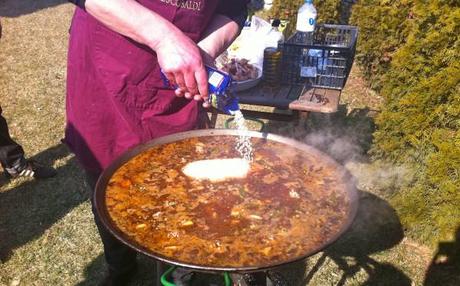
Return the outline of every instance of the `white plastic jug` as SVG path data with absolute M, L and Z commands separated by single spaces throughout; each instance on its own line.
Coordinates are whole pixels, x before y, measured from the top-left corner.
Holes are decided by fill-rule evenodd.
M 297 18 L 296 29 L 297 31 L 302 32 L 313 32 L 315 28 L 317 13 L 316 9 L 313 4 L 313 0 L 305 0 L 305 2 L 301 7 L 298 12 Z

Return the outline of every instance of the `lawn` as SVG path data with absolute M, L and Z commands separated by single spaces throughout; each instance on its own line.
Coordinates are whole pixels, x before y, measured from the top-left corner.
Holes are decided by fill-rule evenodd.
M 60 141 L 64 129 L 66 54 L 69 26 L 73 7 L 62 0 L 31 1 L 2 0 L 0 4 L 0 14 L 3 26 L 3 37 L 0 42 L 0 102 L 14 138 L 23 145 L 27 155 L 57 168 L 59 174 L 54 178 L 43 181 L 25 179 L 10 181 L 0 178 L 0 285 L 96 285 L 105 271 L 102 248 L 92 217 L 89 200 L 89 193 L 81 171 L 74 157 Z M 357 218 L 350 231 L 333 246 L 302 263 L 279 270 L 294 285 L 449 285 L 449 283 L 428 282 L 427 268 L 436 268 L 432 261 L 435 251 L 406 238 L 397 214 L 385 199 L 387 195 L 384 191 L 403 181 L 410 171 L 403 168 L 369 162 L 366 153 L 372 138 L 373 118 L 383 101 L 369 90 L 355 66 L 343 94 L 340 111 L 332 115 L 311 114 L 302 127 L 267 121 L 267 128 L 271 132 L 293 137 L 319 147 L 345 165 L 357 179 L 360 192 L 360 206 Z M 132 285 L 151 285 L 154 275 L 153 262 L 145 257 L 140 257 L 141 266 L 139 277 Z

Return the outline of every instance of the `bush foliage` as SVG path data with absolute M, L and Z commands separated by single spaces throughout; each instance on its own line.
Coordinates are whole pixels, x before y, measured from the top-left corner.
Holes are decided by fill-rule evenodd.
M 409 185 L 395 192 L 392 200 L 409 232 L 424 241 L 433 243 L 440 240 L 450 239 L 460 225 L 460 41 L 460 2 L 456 0 L 433 0 L 429 2 L 420 0 L 394 1 L 363 0 L 354 7 L 352 20 L 360 29 L 357 59 L 374 86 L 386 100 L 381 113 L 376 119 L 377 129 L 374 135 L 374 144 L 371 152 L 374 158 L 389 160 L 398 164 L 408 164 L 415 172 L 414 181 Z
M 304 4 L 305 0 L 273 0 L 273 6 L 269 12 L 269 18 L 278 18 L 284 20 L 288 20 L 289 23 L 286 29 L 286 35 L 290 35 L 291 33 L 295 31 L 295 27 L 297 18 L 297 12 L 300 7 Z M 341 0 L 325 0 L 323 1 L 314 1 L 315 8 L 317 8 L 318 16 L 317 23 L 339 23 Z
M 360 33 L 357 58 L 362 68 L 364 74 L 373 88 L 379 90 L 381 87 L 382 76 L 388 71 L 394 52 L 405 43 L 409 30 L 408 24 L 413 16 L 411 10 L 414 0 L 392 1 L 387 1 L 365 0 L 354 6 L 351 22 L 360 28 Z

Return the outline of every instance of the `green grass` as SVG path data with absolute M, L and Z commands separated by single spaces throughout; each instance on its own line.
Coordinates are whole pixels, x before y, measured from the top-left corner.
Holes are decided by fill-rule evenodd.
M 13 0 L 0 2 L 4 36 L 0 42 L 0 101 L 14 137 L 22 144 L 28 155 L 57 168 L 57 177 L 42 181 L 24 179 L 12 181 L 0 180 L 0 285 L 95 285 L 106 271 L 102 254 L 102 247 L 92 218 L 87 187 L 74 157 L 59 141 L 63 137 L 66 55 L 68 29 L 73 8 L 70 4 L 56 5 L 65 1 L 41 1 L 39 5 L 30 0 L 18 4 Z M 345 165 L 357 178 L 361 196 L 359 214 L 350 232 L 325 252 L 320 253 L 305 262 L 287 267 L 281 271 L 294 285 L 402 285 L 423 285 L 434 251 L 406 238 L 396 212 L 385 199 L 393 185 L 401 183 L 410 171 L 369 162 L 366 155 L 372 136 L 374 114 L 378 111 L 381 99 L 367 89 L 357 69 L 354 69 L 342 98 L 341 110 L 335 115 L 311 115 L 307 121 L 298 126 L 284 123 L 267 122 L 267 130 L 316 144 Z M 132 285 L 147 285 L 154 277 L 154 263 L 149 259 L 142 256 L 139 278 Z M 441 258 L 438 264 L 431 264 L 430 277 L 434 277 L 443 269 L 447 271 L 450 264 Z M 459 277 L 453 272 L 449 272 L 454 282 Z M 222 126 L 225 117 L 220 117 L 218 125 Z M 457 247 L 454 242 L 445 242 L 452 247 Z

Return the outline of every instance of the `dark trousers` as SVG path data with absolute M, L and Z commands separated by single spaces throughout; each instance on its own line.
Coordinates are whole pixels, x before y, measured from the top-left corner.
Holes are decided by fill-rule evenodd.
M 106 228 L 102 223 L 97 213 L 95 208 L 93 192 L 94 192 L 98 177 L 96 174 L 86 173 L 87 177 L 87 181 L 91 190 L 91 199 L 92 209 L 96 225 L 98 229 L 104 248 L 105 259 L 108 265 L 110 274 L 115 278 L 130 272 L 136 268 L 136 252 L 115 238 Z
M 0 106 L 0 162 L 3 168 L 7 169 L 12 168 L 18 169 L 25 161 L 23 148 L 13 140 L 10 136 L 7 123 L 5 119 L 2 115 L 2 110 Z

